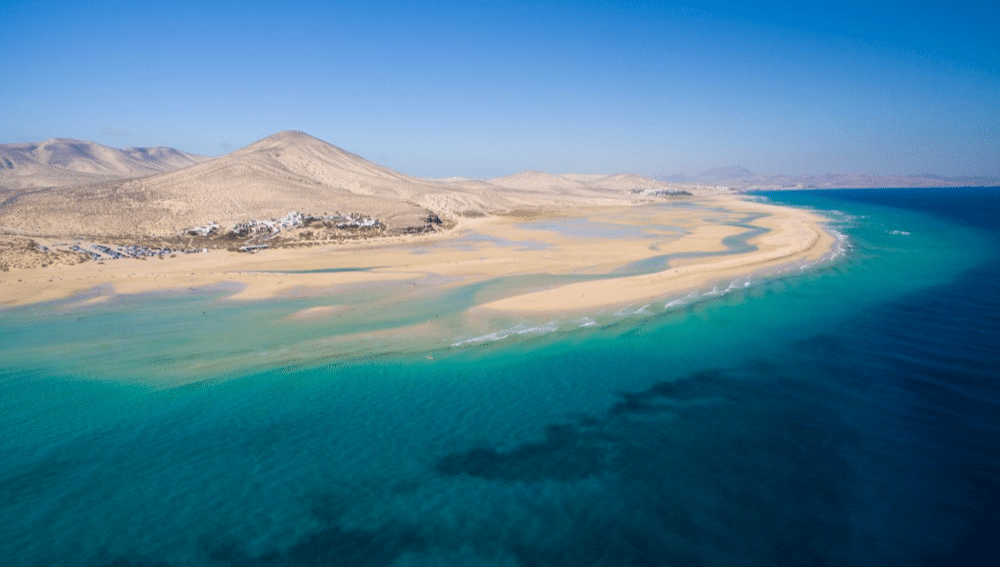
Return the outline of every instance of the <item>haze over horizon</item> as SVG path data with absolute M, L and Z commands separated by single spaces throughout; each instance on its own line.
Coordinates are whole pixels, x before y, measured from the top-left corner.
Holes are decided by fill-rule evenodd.
M 717 167 L 739 165 L 756 172 L 816 174 L 839 172 L 1000 176 L 1000 41 L 994 32 L 1000 17 L 998 2 L 865 5 L 851 2 L 824 10 L 793 4 L 766 9 L 725 3 L 564 2 L 488 4 L 451 2 L 332 4 L 304 1 L 281 4 L 177 2 L 169 4 L 34 2 L 13 5 L 0 27 L 7 83 L 0 96 L 6 114 L 0 125 L 0 144 L 72 137 L 116 147 L 166 146 L 217 157 L 281 130 L 298 129 L 396 170 L 415 176 L 491 178 L 524 170 L 589 173 L 694 174 Z

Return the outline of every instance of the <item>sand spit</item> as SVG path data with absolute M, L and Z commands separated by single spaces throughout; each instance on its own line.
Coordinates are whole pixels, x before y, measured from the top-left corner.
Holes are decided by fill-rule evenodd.
M 745 211 L 766 211 L 769 215 L 754 222 L 756 226 L 769 228 L 768 232 L 752 240 L 756 251 L 730 256 L 707 257 L 675 262 L 678 266 L 656 273 L 568 284 L 551 289 L 515 296 L 483 304 L 478 308 L 514 312 L 556 312 L 589 311 L 598 308 L 675 296 L 691 291 L 753 275 L 766 275 L 793 264 L 813 263 L 828 255 L 838 240 L 822 226 L 823 219 L 808 212 L 762 205 L 741 209 Z M 700 228 L 669 249 L 674 252 L 717 250 L 731 227 L 709 226 Z
M 236 284 L 237 292 L 228 296 L 229 300 L 262 300 L 278 297 L 328 297 L 333 304 L 340 291 L 373 285 L 426 285 L 443 289 L 498 278 L 534 275 L 606 275 L 634 263 L 669 254 L 687 253 L 661 272 L 574 283 L 498 298 L 488 298 L 477 308 L 515 312 L 572 311 L 625 304 L 649 298 L 668 297 L 698 287 L 795 263 L 811 262 L 829 253 L 836 240 L 822 226 L 823 219 L 813 213 L 725 196 L 709 196 L 679 203 L 605 207 L 541 208 L 526 214 L 460 219 L 456 227 L 445 233 L 396 237 L 306 248 L 284 248 L 257 254 L 244 254 L 218 250 L 157 260 L 127 259 L 0 272 L 3 306 L 13 306 L 68 297 L 104 286 L 105 295 L 151 292 L 177 293 L 225 283 Z M 736 254 L 716 255 L 727 249 L 722 240 L 748 231 L 741 223 L 750 215 L 762 215 L 751 223 L 768 231 L 748 239 L 754 250 Z M 308 320 L 335 315 L 335 308 L 320 308 L 295 315 L 292 320 Z

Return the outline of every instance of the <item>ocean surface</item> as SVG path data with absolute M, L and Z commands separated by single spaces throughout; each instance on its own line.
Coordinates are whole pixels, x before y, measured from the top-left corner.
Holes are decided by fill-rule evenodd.
M 0 564 L 15 566 L 580 566 L 842 566 L 997 565 L 1000 515 L 1000 189 L 806 191 L 759 194 L 761 198 L 821 211 L 844 238 L 842 251 L 829 261 L 625 308 L 551 319 L 477 318 L 464 313 L 469 305 L 545 281 L 490 282 L 441 290 L 433 285 L 388 286 L 344 293 L 330 317 L 296 320 L 294 314 L 326 303 L 312 298 L 238 304 L 225 299 L 228 289 L 123 297 L 101 304 L 85 304 L 88 295 L 0 312 Z

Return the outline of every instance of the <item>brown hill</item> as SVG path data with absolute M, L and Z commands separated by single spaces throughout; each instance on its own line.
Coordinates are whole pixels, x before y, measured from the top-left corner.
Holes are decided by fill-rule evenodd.
M 558 192 L 572 192 L 587 188 L 587 184 L 582 181 L 555 174 L 537 171 L 525 171 L 519 173 L 489 180 L 489 183 L 502 187 L 510 189 L 533 191 Z
M 428 208 L 416 202 L 421 197 L 449 191 L 445 186 L 406 176 L 383 167 L 300 132 L 281 132 L 230 154 L 166 173 L 145 177 L 80 186 L 8 193 L 0 206 L 0 226 L 14 233 L 59 235 L 70 234 L 114 236 L 137 235 L 171 236 L 189 228 L 215 221 L 224 226 L 246 221 L 281 217 L 292 211 L 308 213 L 360 212 L 380 219 L 390 226 L 418 225 L 428 214 Z
M 380 219 L 390 230 L 421 226 L 432 213 L 442 217 L 490 214 L 525 208 L 620 204 L 629 198 L 626 191 L 636 186 L 651 186 L 659 183 L 639 176 L 561 176 L 529 171 L 488 182 L 468 179 L 431 180 L 408 176 L 377 164 L 301 132 L 285 130 L 227 155 L 151 176 L 70 187 L 0 191 L 0 230 L 21 235 L 142 236 L 170 236 L 214 222 L 224 227 L 247 221 L 280 218 L 293 211 L 309 214 L 358 213 Z M 81 172 L 91 166 L 71 155 L 56 161 Z

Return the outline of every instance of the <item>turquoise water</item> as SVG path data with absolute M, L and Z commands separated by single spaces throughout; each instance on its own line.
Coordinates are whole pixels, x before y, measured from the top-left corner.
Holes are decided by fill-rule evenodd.
M 132 296 L 81 309 L 70 300 L 0 312 L 0 554 L 9 565 L 541 565 L 967 565 L 980 563 L 999 529 L 1000 489 L 1000 390 L 995 353 L 1000 351 L 1000 228 L 996 223 L 998 190 L 881 191 L 772 193 L 771 199 L 828 212 L 847 239 L 844 254 L 831 262 L 695 295 L 556 319 L 468 318 L 469 305 L 547 281 L 493 282 L 445 289 L 413 283 L 344 291 L 334 317 L 292 322 L 289 315 L 330 301 L 309 299 L 253 303 L 228 302 L 225 289 L 167 296 Z

